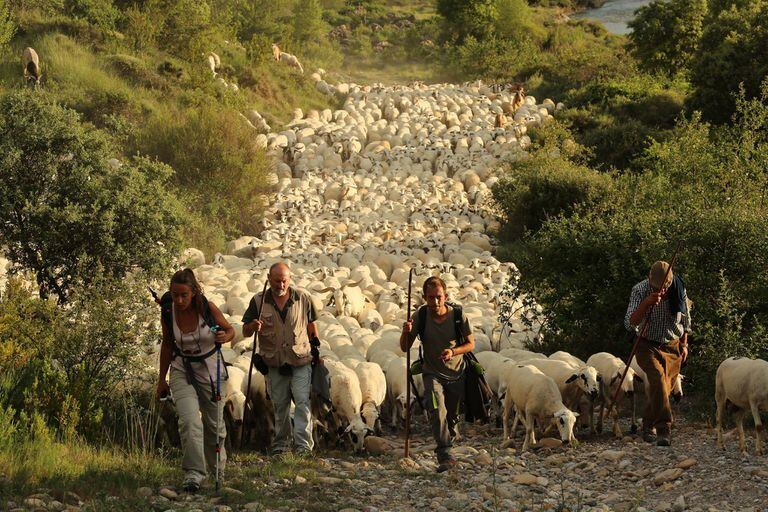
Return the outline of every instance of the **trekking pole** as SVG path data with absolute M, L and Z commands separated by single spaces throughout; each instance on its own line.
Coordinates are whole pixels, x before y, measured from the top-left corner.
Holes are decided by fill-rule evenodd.
M 221 345 L 217 343 L 216 348 L 217 355 L 216 386 L 215 400 L 216 404 L 216 449 L 215 488 L 215 489 L 218 494 L 220 487 L 220 470 L 221 448 L 220 423 L 221 413 L 221 389 L 220 391 L 221 377 L 220 373 L 221 365 Z
M 650 315 L 658 304 L 654 304 L 647 310 L 645 317 L 645 322 L 641 331 L 637 335 L 628 359 L 624 370 L 622 374 L 615 392 L 608 408 L 609 413 L 615 404 L 619 394 L 623 382 L 629 370 L 631 362 L 635 356 L 641 339 L 644 338 L 648 330 Z M 661 284 L 665 283 L 671 272 L 674 265 L 675 265 L 677 257 L 683 243 L 678 241 L 678 245 Z M 665 287 L 662 291 L 662 301 L 668 289 Z
M 406 374 L 407 378 L 406 387 L 406 391 L 405 434 L 404 457 L 409 457 L 410 447 L 410 414 L 411 384 L 412 378 L 410 364 L 411 366 L 410 348 L 407 346 L 406 355 Z M 410 320 L 411 316 L 411 301 L 412 279 L 414 271 L 413 266 L 409 271 L 407 305 L 407 313 L 406 322 Z
M 251 383 L 254 360 L 258 337 L 258 331 L 255 331 L 249 367 L 246 392 L 245 394 L 244 413 L 248 410 L 248 404 L 250 396 Z M 265 281 L 262 292 L 258 314 L 258 320 L 261 320 L 267 286 L 269 281 Z M 240 440 L 240 448 L 242 448 L 244 441 L 250 434 L 248 425 L 244 422 L 243 427 L 244 433 L 249 435 L 243 435 Z

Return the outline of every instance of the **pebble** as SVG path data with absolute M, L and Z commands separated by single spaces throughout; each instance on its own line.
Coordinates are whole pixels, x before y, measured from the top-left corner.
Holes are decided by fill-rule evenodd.
M 670 468 L 659 473 L 652 479 L 655 485 L 659 486 L 665 483 L 673 481 L 680 477 L 685 472 L 679 468 Z
M 159 495 L 169 500 L 174 500 L 178 499 L 178 493 L 170 488 L 164 487 L 159 490 Z
M 32 497 L 31 497 L 24 500 L 24 504 L 26 507 L 35 508 L 46 508 L 46 502 L 41 499 Z
M 224 487 L 221 489 L 223 493 L 236 496 L 243 496 L 244 494 L 243 492 L 237 489 L 230 487 Z
M 620 450 L 606 450 L 600 453 L 599 457 L 606 460 L 615 462 L 621 459 L 625 456 L 627 452 Z
M 153 491 L 152 488 L 148 487 L 139 487 L 136 492 L 137 495 L 143 497 L 149 497 L 153 495 Z
M 322 476 L 317 478 L 317 481 L 322 484 L 331 485 L 336 485 L 342 483 L 343 481 L 341 478 L 331 477 Z
M 533 485 L 538 484 L 538 477 L 529 473 L 522 473 L 513 476 L 513 482 L 517 484 L 524 485 Z
M 688 458 L 678 463 L 676 467 L 682 469 L 688 469 L 694 466 L 698 463 L 697 459 L 692 458 Z
M 294 479 L 294 483 L 297 484 L 303 484 L 307 483 L 307 479 L 299 475 L 296 475 Z

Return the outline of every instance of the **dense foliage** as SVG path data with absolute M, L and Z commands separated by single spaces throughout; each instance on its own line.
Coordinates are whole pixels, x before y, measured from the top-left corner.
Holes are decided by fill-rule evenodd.
M 768 230 L 765 197 L 768 180 L 768 87 L 760 99 L 737 101 L 738 114 L 732 126 L 712 127 L 697 117 L 680 120 L 665 142 L 653 142 L 640 159 L 636 173 L 613 176 L 612 193 L 590 205 L 577 198 L 587 196 L 593 185 L 585 178 L 569 194 L 580 208 L 563 209 L 559 216 L 546 216 L 540 229 L 529 232 L 523 240 L 507 247 L 523 274 L 522 287 L 543 305 L 545 350 L 565 349 L 584 356 L 602 349 L 626 356 L 629 346 L 623 321 L 631 286 L 645 278 L 650 264 L 657 259 L 670 259 L 679 244 L 678 271 L 685 279 L 694 305 L 693 355 L 687 373 L 696 379 L 702 392 L 712 388 L 717 365 L 729 355 L 768 356 L 768 348 L 762 339 L 768 318 L 768 281 L 763 270 L 768 264 Z M 571 174 L 560 171 L 551 182 L 542 179 L 540 196 L 554 196 L 575 186 Z M 494 190 L 497 200 L 508 215 L 519 210 L 520 202 L 511 202 L 503 186 Z M 530 162 L 512 167 L 508 181 L 527 179 Z M 568 169 L 571 164 L 560 162 L 555 168 Z
M 6 96 L 0 103 L 0 215 L 0 244 L 6 247 L 7 257 L 20 268 L 34 271 L 43 297 L 54 295 L 62 302 L 66 301 L 72 288 L 81 283 L 88 284 L 97 276 L 103 274 L 119 279 L 137 267 L 154 274 L 162 273 L 167 266 L 170 256 L 178 247 L 178 205 L 166 186 L 172 171 L 166 166 L 138 157 L 124 163 L 107 163 L 113 153 L 104 135 L 81 124 L 75 112 L 46 102 L 41 96 L 23 92 Z

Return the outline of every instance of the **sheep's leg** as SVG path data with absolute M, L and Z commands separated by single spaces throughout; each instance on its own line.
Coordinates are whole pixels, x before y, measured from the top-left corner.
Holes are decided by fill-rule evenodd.
M 756 444 L 755 447 L 757 455 L 763 455 L 762 441 L 761 437 L 762 431 L 762 424 L 758 404 L 754 401 L 750 401 L 750 406 L 754 421 L 755 425 L 755 440 Z
M 739 447 L 742 454 L 745 455 L 747 454 L 746 447 L 744 430 L 743 425 L 743 421 L 745 412 L 743 409 L 739 409 L 734 415 L 737 427 L 739 439 Z
M 503 441 L 507 440 L 510 436 L 508 426 L 512 405 L 509 401 L 505 401 L 502 418 L 503 434 Z M 512 434 L 514 434 L 514 428 L 516 423 L 513 423 L 513 427 Z M 517 421 L 517 413 L 515 416 L 515 422 Z
M 525 428 L 525 433 L 523 445 L 521 449 L 522 452 L 526 451 L 530 444 L 530 439 L 533 438 L 533 429 L 534 423 L 532 415 L 527 417 L 521 415 L 521 420 Z
M 720 449 L 724 449 L 723 433 L 722 428 L 722 424 L 725 401 L 724 393 L 721 393 L 718 386 L 716 393 L 716 402 L 717 406 L 716 419 L 716 429 L 717 435 L 716 446 Z
M 619 420 L 618 403 L 613 403 L 611 412 L 613 419 L 613 433 L 616 438 L 622 438 L 622 432 L 619 424 Z
M 632 410 L 631 433 L 636 434 L 638 430 L 637 416 L 636 412 L 637 400 L 637 391 L 633 392 L 632 405 Z
M 597 433 L 602 433 L 603 429 L 603 420 L 605 405 L 605 398 L 603 397 L 600 402 L 600 405 L 598 413 L 598 418 Z
M 590 402 L 588 407 L 588 411 L 589 419 L 588 417 L 589 426 L 589 430 L 592 435 L 596 434 L 596 430 L 594 420 L 594 400 L 590 400 Z

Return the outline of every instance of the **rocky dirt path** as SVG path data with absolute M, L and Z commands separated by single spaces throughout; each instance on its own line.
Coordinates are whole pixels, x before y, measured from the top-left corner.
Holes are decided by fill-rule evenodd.
M 292 456 L 275 458 L 254 454 L 235 455 L 219 497 L 209 485 L 199 496 L 186 496 L 173 486 L 138 489 L 133 496 L 109 497 L 84 503 L 71 494 L 58 501 L 44 493 L 37 493 L 17 503 L 7 502 L 6 510 L 138 510 L 171 511 L 351 511 L 370 512 L 432 510 L 510 511 L 514 510 L 605 511 L 768 511 L 768 468 L 765 457 L 739 455 L 734 434 L 727 434 L 727 450 L 715 451 L 713 430 L 682 421 L 676 430 L 671 449 L 647 444 L 633 435 L 617 441 L 607 434 L 585 439 L 576 447 L 564 447 L 551 438 L 540 443 L 553 445 L 522 454 L 512 448 L 500 449 L 500 433 L 490 426 L 466 426 L 465 439 L 457 445 L 458 469 L 438 476 L 432 442 L 421 424 L 412 443 L 412 459 L 402 459 L 402 438 L 388 437 L 395 449 L 382 455 L 358 457 L 345 452 L 321 452 L 306 461 Z M 747 443 L 751 454 L 754 443 Z

